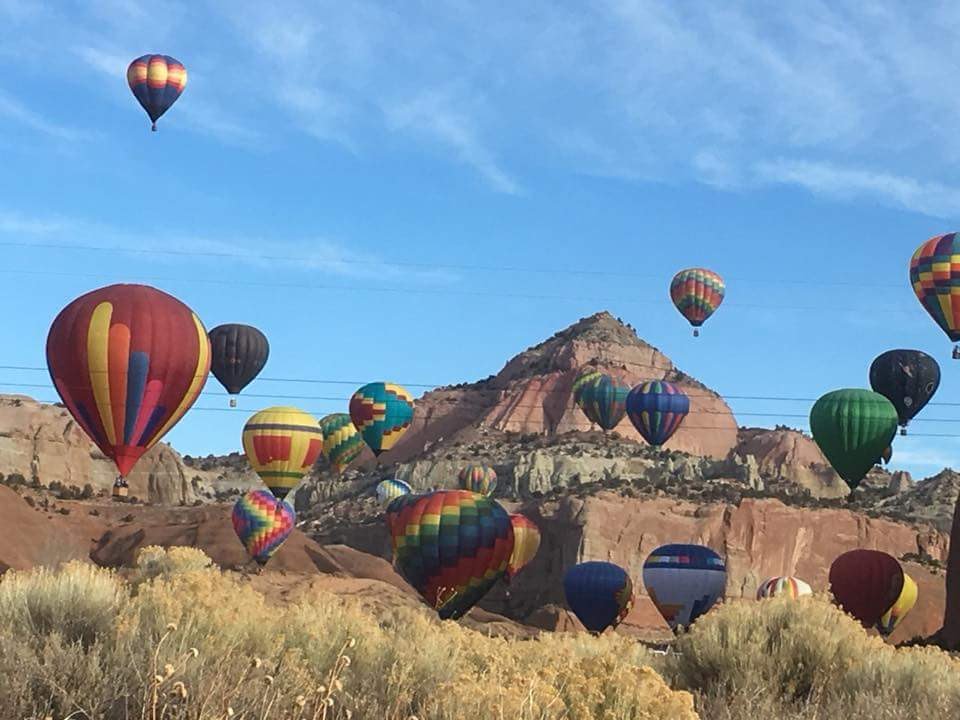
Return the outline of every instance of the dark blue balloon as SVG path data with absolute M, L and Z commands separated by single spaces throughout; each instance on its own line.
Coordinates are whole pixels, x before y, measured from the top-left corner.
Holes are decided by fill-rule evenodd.
M 649 444 L 656 447 L 663 445 L 676 431 L 690 410 L 689 397 L 675 384 L 660 380 L 643 383 L 633 388 L 627 397 L 626 404 L 627 413 L 634 426 Z
M 633 601 L 633 586 L 629 575 L 620 567 L 612 563 L 597 561 L 592 561 L 579 564 L 569 569 L 564 577 L 564 587 L 567 604 L 586 628 L 592 632 L 600 633 L 609 627 L 616 627 L 629 612 Z

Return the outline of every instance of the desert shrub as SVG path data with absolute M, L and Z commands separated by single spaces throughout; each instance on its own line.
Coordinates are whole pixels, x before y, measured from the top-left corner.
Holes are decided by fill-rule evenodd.
M 790 718 L 858 717 L 885 718 L 960 718 L 960 664 L 947 654 L 935 649 L 896 649 L 875 635 L 870 635 L 854 620 L 821 596 L 794 601 L 784 597 L 756 602 L 727 602 L 706 615 L 676 641 L 675 650 L 665 658 L 663 670 L 673 685 L 696 692 L 703 718 L 727 720 L 768 715 Z
M 439 622 L 428 610 L 403 607 L 370 612 L 347 599 L 308 589 L 295 603 L 273 605 L 240 575 L 221 572 L 196 550 L 147 548 L 140 555 L 129 586 L 117 574 L 74 562 L 57 571 L 9 572 L 0 581 L 0 701 L 9 717 L 60 717 L 81 711 L 91 718 L 300 718 L 402 720 L 450 720 L 468 717 L 508 717 L 523 720 L 694 719 L 692 696 L 671 691 L 648 665 L 649 657 L 641 646 L 622 637 L 552 636 L 524 643 L 490 638 L 451 622 Z

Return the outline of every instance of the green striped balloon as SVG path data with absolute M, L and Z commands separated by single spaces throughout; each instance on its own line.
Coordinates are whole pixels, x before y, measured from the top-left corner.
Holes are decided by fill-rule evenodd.
M 810 412 L 810 425 L 814 440 L 835 470 L 851 488 L 855 489 L 889 446 L 895 436 L 898 420 L 896 409 L 888 399 L 878 393 L 863 389 L 839 389 L 826 394 L 817 400 Z

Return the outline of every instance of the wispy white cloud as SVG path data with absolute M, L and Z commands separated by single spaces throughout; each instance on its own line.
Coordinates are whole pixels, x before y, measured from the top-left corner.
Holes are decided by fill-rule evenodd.
M 949 186 L 935 181 L 921 181 L 914 178 L 895 175 L 885 172 L 838 166 L 832 163 L 780 159 L 758 163 L 755 167 L 757 177 L 761 182 L 799 186 L 815 193 L 849 200 L 867 198 L 936 217 L 960 217 L 960 187 Z
M 4 117 L 49 137 L 65 141 L 75 141 L 87 135 L 79 130 L 58 123 L 29 108 L 16 98 L 0 89 L 0 118 Z

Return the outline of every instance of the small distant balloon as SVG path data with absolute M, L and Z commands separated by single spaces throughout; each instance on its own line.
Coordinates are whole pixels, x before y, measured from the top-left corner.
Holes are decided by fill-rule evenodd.
M 591 561 L 578 564 L 569 569 L 564 578 L 564 590 L 567 604 L 587 630 L 593 633 L 600 634 L 609 627 L 614 629 L 627 616 L 634 602 L 633 585 L 629 576 L 624 569 L 612 563 L 600 561 Z
M 364 441 L 347 413 L 334 413 L 324 416 L 320 421 L 320 425 L 323 435 L 323 452 L 324 456 L 337 473 L 342 473 L 345 468 L 362 453 Z
M 232 523 L 235 531 L 248 553 L 260 566 L 264 566 L 288 538 L 294 528 L 296 519 L 294 509 L 290 504 L 278 499 L 271 493 L 265 490 L 251 490 L 240 497 L 235 504 L 232 513 Z
M 725 297 L 725 285 L 723 280 L 716 272 L 703 268 L 689 268 L 679 272 L 673 277 L 670 287 L 670 296 L 677 309 L 690 323 L 694 328 L 694 336 L 698 336 L 700 327 L 719 307 Z
M 386 507 L 395 499 L 404 495 L 410 494 L 412 490 L 411 486 L 407 483 L 398 479 L 387 479 L 378 483 L 376 487 L 376 497 L 381 506 Z
M 812 594 L 812 590 L 809 584 L 798 578 L 791 576 L 776 576 L 768 579 L 759 586 L 757 592 L 757 600 L 761 599 L 784 596 L 794 599 Z
M 365 385 L 357 390 L 350 400 L 349 411 L 352 422 L 361 434 L 365 442 L 376 456 L 392 448 L 409 427 L 414 416 L 414 405 L 412 395 L 399 385 L 382 382 L 375 382 Z
M 643 567 L 643 579 L 645 587 L 651 599 L 672 630 L 688 626 L 705 613 L 724 595 L 727 575 L 724 561 L 716 552 L 706 546 L 691 544 L 669 544 L 656 548 L 647 558 Z
M 607 431 L 614 429 L 626 415 L 626 402 L 630 389 L 629 385 L 613 377 L 588 369 L 578 377 L 574 384 L 574 401 L 589 420 Z
M 511 514 L 510 518 L 514 534 L 514 547 L 507 570 L 507 578 L 511 579 L 535 558 L 540 545 L 541 537 L 539 528 L 532 520 L 521 514 Z
M 689 398 L 678 386 L 666 381 L 658 380 L 639 384 L 631 390 L 626 401 L 626 409 L 631 422 L 644 439 L 652 446 L 657 447 L 661 446 L 669 440 L 680 426 L 691 408 Z
M 148 54 L 140 57 L 131 62 L 127 71 L 127 80 L 131 91 L 152 121 L 151 131 L 157 131 L 156 124 L 160 117 L 166 113 L 179 97 L 187 84 L 187 71 L 182 63 L 168 55 Z
M 461 469 L 458 477 L 461 488 L 487 496 L 491 496 L 494 492 L 497 486 L 497 476 L 495 471 L 489 466 L 477 464 L 471 464 Z

